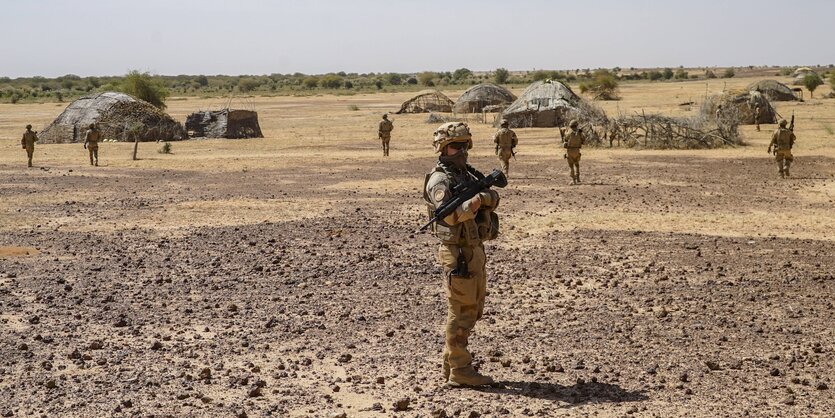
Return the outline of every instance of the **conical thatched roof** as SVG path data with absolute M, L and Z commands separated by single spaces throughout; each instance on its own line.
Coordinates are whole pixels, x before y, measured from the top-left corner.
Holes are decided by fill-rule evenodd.
M 185 139 L 187 135 L 182 125 L 160 110 L 148 103 L 123 93 L 105 92 L 83 97 L 74 101 L 49 125 L 39 135 L 40 141 L 47 143 L 79 142 L 83 140 L 84 133 L 91 123 L 96 123 L 101 130 L 104 138 L 120 141 L 133 141 L 136 137 L 141 141 L 163 140 L 168 141 Z
M 723 107 L 721 114 L 725 117 L 732 117 L 737 119 L 740 124 L 747 125 L 758 123 L 755 119 L 755 111 L 758 104 L 761 109 L 761 114 L 759 119 L 759 123 L 764 124 L 776 123 L 777 118 L 776 112 L 765 95 L 757 91 L 742 92 L 727 94 L 722 96 L 719 102 Z
M 793 101 L 798 100 L 791 88 L 775 80 L 764 80 L 750 84 L 747 88 L 747 90 L 760 92 L 766 96 L 770 101 Z
M 566 125 L 569 113 L 576 112 L 578 104 L 583 100 L 578 96 L 567 86 L 557 81 L 546 80 L 533 83 L 503 112 L 502 117 L 507 120 L 512 127 L 552 127 Z
M 409 113 L 447 112 L 451 112 L 454 102 L 438 90 L 426 90 L 421 92 L 417 95 L 403 103 L 400 109 L 396 114 Z
M 458 113 L 477 113 L 482 111 L 485 106 L 507 105 L 516 100 L 516 96 L 503 87 L 488 83 L 483 83 L 469 88 L 461 95 L 455 103 L 453 110 Z

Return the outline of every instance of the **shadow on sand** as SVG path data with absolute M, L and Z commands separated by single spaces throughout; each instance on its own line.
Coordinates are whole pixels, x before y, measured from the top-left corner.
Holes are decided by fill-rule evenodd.
M 588 403 L 617 403 L 643 401 L 648 399 L 644 391 L 628 391 L 617 385 L 597 382 L 578 383 L 572 386 L 567 386 L 551 383 L 505 381 L 495 383 L 492 387 L 476 389 L 482 392 L 506 395 L 513 395 L 568 403 L 572 406 Z

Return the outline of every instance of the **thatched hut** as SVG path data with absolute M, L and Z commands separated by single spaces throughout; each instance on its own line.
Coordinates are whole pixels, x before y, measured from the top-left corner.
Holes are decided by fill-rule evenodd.
M 257 112 L 229 108 L 216 111 L 203 111 L 193 113 L 187 117 L 185 125 L 187 131 L 190 137 L 223 138 L 233 139 L 248 138 L 264 138 L 259 125 Z
M 793 73 L 794 80 L 792 82 L 793 85 L 803 85 L 805 77 L 809 75 L 816 75 L 817 73 L 810 68 L 806 67 L 801 67 L 796 69 Z
M 101 129 L 104 139 L 120 141 L 153 141 L 160 140 L 169 141 L 186 139 L 187 135 L 182 125 L 154 106 L 124 93 L 106 92 L 84 97 L 74 101 L 49 125 L 39 135 L 40 140 L 45 143 L 83 142 L 83 135 L 90 124 L 95 123 Z
M 795 101 L 799 99 L 794 93 L 791 88 L 775 80 L 763 80 L 750 84 L 747 88 L 748 91 L 757 91 L 763 94 L 769 101 Z
M 489 83 L 483 83 L 474 86 L 466 90 L 458 99 L 452 109 L 458 113 L 478 113 L 483 111 L 486 106 L 497 106 L 508 105 L 517 99 L 515 95 L 505 88 Z
M 400 109 L 396 114 L 409 113 L 449 112 L 451 112 L 454 102 L 438 90 L 426 90 L 421 92 L 409 100 L 403 103 Z
M 722 96 L 717 103 L 721 104 L 722 108 L 720 112 L 720 117 L 727 118 L 732 118 L 738 121 L 739 124 L 747 125 L 756 124 L 755 115 L 755 111 L 758 104 L 761 109 L 761 113 L 758 123 L 763 124 L 769 124 L 776 123 L 777 119 L 776 112 L 765 95 L 757 91 L 749 91 L 733 94 L 727 94 Z
M 576 113 L 579 105 L 582 101 L 568 86 L 557 81 L 546 80 L 536 82 L 527 87 L 517 100 L 504 110 L 502 118 L 507 120 L 511 127 L 553 127 L 566 125 L 572 114 Z

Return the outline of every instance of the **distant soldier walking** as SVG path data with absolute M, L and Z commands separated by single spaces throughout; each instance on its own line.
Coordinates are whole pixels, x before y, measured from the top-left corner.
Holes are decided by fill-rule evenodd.
M 39 139 L 36 132 L 31 130 L 32 126 L 30 123 L 25 126 L 26 130 L 23 135 L 21 143 L 22 147 L 26 151 L 28 159 L 28 167 L 32 167 L 34 165 L 32 163 L 34 151 L 34 145 Z
M 389 155 L 389 145 L 391 137 L 391 133 L 394 128 L 392 122 L 388 120 L 387 114 L 384 114 L 379 124 L 378 132 L 378 136 L 382 141 L 383 153 L 384 157 Z
M 580 169 L 579 164 L 581 156 L 580 150 L 585 141 L 585 137 L 581 129 L 579 129 L 579 124 L 577 120 L 571 120 L 569 124 L 569 130 L 564 136 L 564 141 L 563 146 L 566 150 L 564 157 L 568 162 L 570 169 L 570 173 L 572 180 L 572 184 L 576 184 L 580 183 Z
M 101 139 L 101 132 L 94 123 L 89 125 L 89 129 L 86 131 L 85 136 L 84 148 L 88 150 L 90 162 L 90 165 L 98 166 L 98 143 Z
M 761 131 L 760 124 L 760 120 L 762 116 L 762 109 L 759 104 L 757 104 L 754 111 L 754 121 L 756 125 L 756 131 L 759 132 Z
M 790 129 L 786 128 L 787 124 L 786 120 L 782 119 L 779 123 L 779 128 L 775 130 L 768 148 L 768 153 L 771 154 L 773 148 L 776 161 L 779 169 L 779 173 L 782 178 L 786 178 L 790 176 L 789 168 L 793 160 L 793 156 L 791 150 L 796 139 L 795 135 Z
M 509 159 L 515 155 L 515 148 L 518 143 L 518 139 L 514 131 L 508 128 L 509 124 L 507 120 L 501 120 L 501 128 L 494 134 L 495 152 L 499 159 L 501 164 L 501 169 L 505 176 L 509 176 Z

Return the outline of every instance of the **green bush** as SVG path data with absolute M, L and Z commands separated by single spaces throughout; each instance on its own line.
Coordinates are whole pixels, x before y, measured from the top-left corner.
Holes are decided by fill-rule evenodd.
M 689 75 L 687 71 L 682 70 L 684 69 L 679 69 L 674 73 L 674 78 L 680 80 L 684 80 L 688 79 Z
M 316 77 L 311 76 L 304 79 L 303 82 L 304 87 L 309 88 L 307 89 L 312 89 L 316 88 L 319 83 L 319 79 Z
M 728 68 L 724 71 L 723 76 L 723 78 L 733 78 L 735 75 L 735 70 L 732 68 Z
M 472 75 L 472 71 L 466 68 L 461 68 L 457 69 L 453 72 L 452 77 L 455 82 L 459 82 L 471 76 Z
M 499 68 L 495 70 L 494 75 L 494 80 L 496 84 L 505 84 L 507 81 L 509 77 L 509 72 L 507 69 L 503 68 Z
M 581 93 L 589 92 L 593 95 L 595 99 L 606 100 L 618 100 L 618 82 L 613 73 L 605 69 L 601 69 L 595 71 L 590 80 L 582 82 L 579 86 Z
M 417 80 L 418 78 L 419 83 L 425 86 L 434 86 L 434 80 L 438 75 L 434 72 L 425 71 L 427 72 L 422 72 L 417 75 Z
M 654 70 L 653 70 L 648 73 L 648 77 L 650 81 L 655 81 L 659 80 L 663 78 L 663 74 L 661 72 Z
M 244 92 L 250 92 L 255 90 L 259 88 L 261 84 L 261 82 L 253 78 L 243 78 L 238 81 L 238 86 L 239 91 Z
M 164 142 L 162 146 L 158 151 L 158 153 L 163 154 L 171 154 L 172 152 L 172 144 L 168 142 Z
M 165 100 L 169 95 L 169 91 L 160 81 L 156 80 L 147 72 L 140 72 L 136 70 L 131 70 L 124 78 L 119 86 L 119 90 L 145 101 L 160 109 L 165 109 Z
M 810 92 L 810 97 L 813 97 L 813 93 L 815 89 L 819 86 L 823 84 L 823 81 L 819 75 L 815 73 L 811 73 L 806 75 L 803 79 L 803 84 Z
M 385 75 L 385 80 L 388 84 L 395 85 L 400 85 L 402 82 L 402 78 L 400 74 L 394 73 L 390 73 Z
M 674 72 L 669 68 L 665 68 L 662 73 L 663 77 L 665 80 L 669 80 L 673 78 L 674 74 Z
M 320 79 L 319 84 L 322 88 L 337 89 L 343 85 L 343 81 L 342 77 L 335 75 L 326 75 Z

